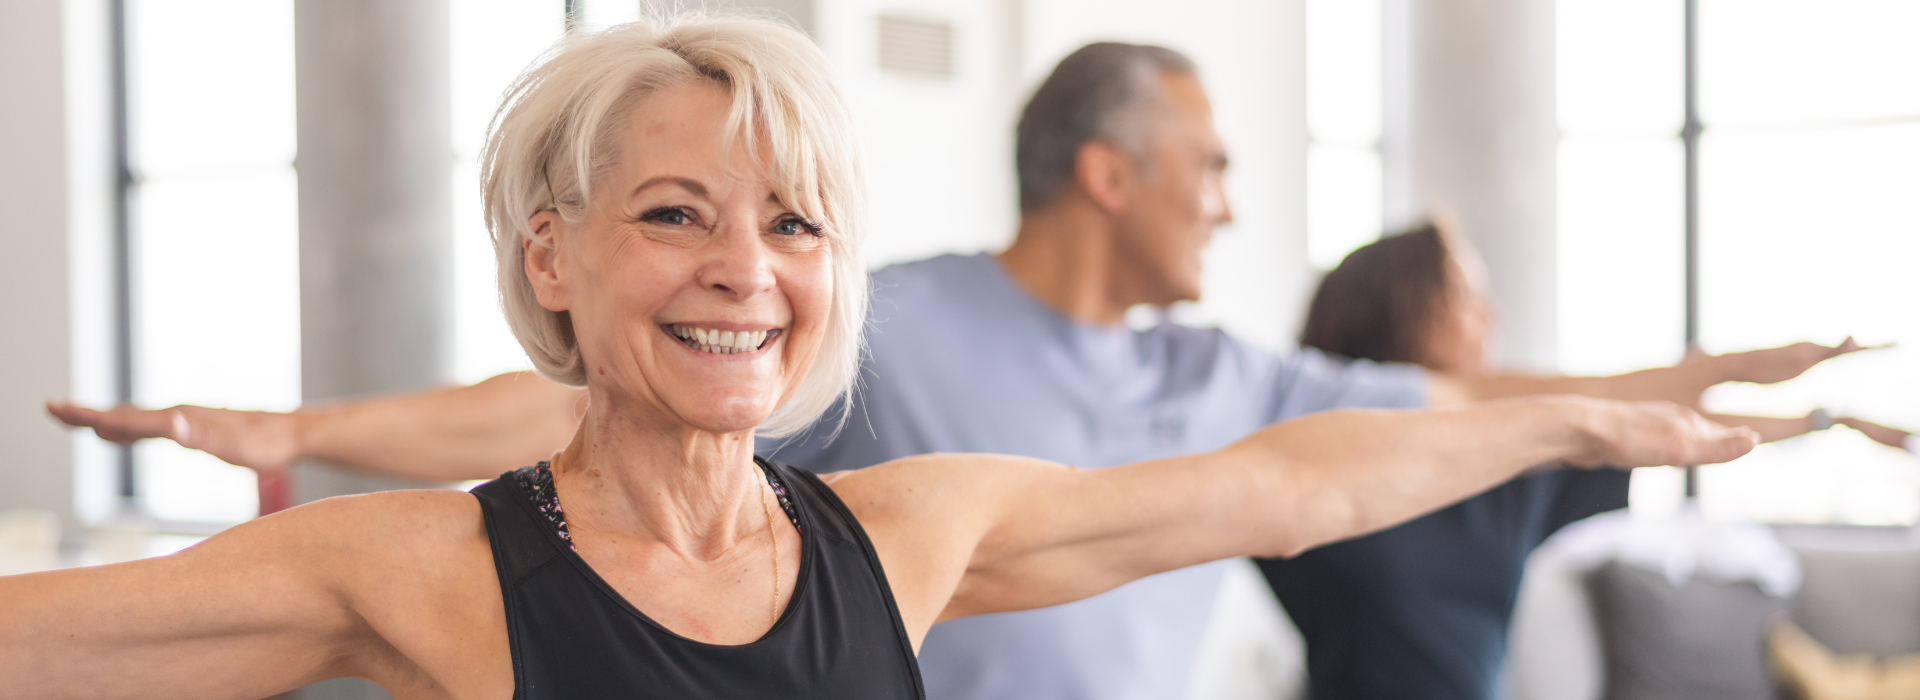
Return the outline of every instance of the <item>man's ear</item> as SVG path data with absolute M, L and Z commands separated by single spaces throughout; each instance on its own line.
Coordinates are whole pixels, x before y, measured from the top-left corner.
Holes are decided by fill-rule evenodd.
M 1138 176 L 1132 157 L 1114 145 L 1101 141 L 1089 141 L 1081 145 L 1076 154 L 1075 165 L 1076 183 L 1096 205 L 1110 214 L 1117 214 L 1126 208 L 1133 195 Z
M 564 265 L 558 245 L 567 223 L 555 210 L 539 211 L 529 219 L 528 226 L 532 235 L 523 237 L 520 242 L 523 250 L 523 269 L 541 306 L 550 311 L 569 311 L 570 299 L 562 282 Z

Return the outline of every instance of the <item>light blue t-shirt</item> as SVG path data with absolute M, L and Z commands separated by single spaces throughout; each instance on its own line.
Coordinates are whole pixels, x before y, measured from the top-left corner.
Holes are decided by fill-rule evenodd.
M 1339 407 L 1420 407 L 1426 403 L 1426 375 L 1416 367 L 1340 361 L 1307 349 L 1279 357 L 1219 331 L 1164 324 L 1145 331 L 1087 326 L 1057 314 L 1023 291 L 990 255 L 947 256 L 887 267 L 875 273 L 870 347 L 853 410 L 838 435 L 812 434 L 761 444 L 763 455 L 819 472 L 853 469 L 927 452 L 980 452 L 1012 454 L 1095 468 L 1217 449 L 1279 420 Z M 1217 563 L 1153 576 L 1086 600 L 1039 610 L 964 618 L 934 626 L 920 654 L 929 700 L 1125 699 L 1172 700 L 1182 696 L 1218 590 L 1222 566 Z

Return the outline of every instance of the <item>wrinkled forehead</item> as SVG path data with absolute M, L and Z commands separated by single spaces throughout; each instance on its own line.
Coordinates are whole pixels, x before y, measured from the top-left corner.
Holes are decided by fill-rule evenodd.
M 645 182 L 658 177 L 681 177 L 704 183 L 704 187 L 748 187 L 758 192 L 770 192 L 773 198 L 790 207 L 798 206 L 797 184 L 790 165 L 779 151 L 779 139 L 765 120 L 752 119 L 751 97 L 714 80 L 695 78 L 652 92 L 638 99 L 620 128 L 613 165 L 604 184 L 618 189 L 631 182 Z

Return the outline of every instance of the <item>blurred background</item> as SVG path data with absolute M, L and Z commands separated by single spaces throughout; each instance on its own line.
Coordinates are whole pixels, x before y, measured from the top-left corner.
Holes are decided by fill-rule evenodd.
M 1011 130 L 1019 106 L 1060 57 L 1089 41 L 1112 39 L 1169 45 L 1198 61 L 1234 164 L 1226 183 L 1238 216 L 1209 249 L 1205 302 L 1174 310 L 1183 323 L 1216 324 L 1277 350 L 1290 345 L 1316 277 L 1353 248 L 1438 210 L 1450 211 L 1486 256 L 1502 321 L 1497 357 L 1508 368 L 1608 374 L 1678 361 L 1690 341 L 1711 352 L 1848 337 L 1904 346 L 1840 359 L 1782 386 L 1723 386 L 1709 396 L 1712 410 L 1798 417 L 1817 407 L 1912 429 L 1920 420 L 1920 41 L 1920 2 L 1889 0 L 744 0 L 724 5 L 779 14 L 811 34 L 833 61 L 856 112 L 872 182 L 871 265 L 1003 246 L 1016 223 Z M 490 243 L 479 216 L 476 158 L 502 89 L 567 30 L 626 22 L 660 6 L 633 0 L 248 0 L 0 0 L 0 204 L 7 213 L 0 269 L 0 507 L 53 512 L 69 549 L 130 511 L 176 539 L 141 539 L 137 553 L 163 552 L 256 514 L 254 474 L 162 441 L 125 450 L 56 426 L 40 409 L 44 398 L 281 410 L 345 394 L 468 382 L 528 366 L 498 315 Z M 1699 507 L 1714 519 L 1910 528 L 1920 521 L 1920 462 L 1839 429 L 1779 444 L 1699 474 Z M 409 154 L 413 211 L 360 210 L 340 173 L 397 153 Z M 418 273 L 368 286 L 340 271 L 360 254 L 391 247 L 419 260 Z M 1676 509 L 1683 497 L 1679 470 L 1637 471 L 1635 509 Z M 365 369 L 353 359 L 372 339 L 415 338 L 395 367 Z M 388 114 L 399 127 L 354 122 L 362 113 Z

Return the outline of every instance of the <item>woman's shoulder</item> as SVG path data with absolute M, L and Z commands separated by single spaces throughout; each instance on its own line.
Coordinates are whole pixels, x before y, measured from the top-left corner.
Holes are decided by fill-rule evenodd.
M 449 489 L 402 489 L 326 498 L 290 509 L 285 514 L 302 514 L 306 517 L 330 519 L 349 529 L 388 528 L 404 528 L 416 532 L 437 530 L 459 521 L 471 521 L 477 525 L 480 514 L 478 500 L 470 493 Z
M 422 678 L 461 679 L 456 685 L 477 685 L 496 690 L 511 684 L 501 599 L 479 503 L 471 494 L 445 489 L 414 489 L 327 498 L 247 522 L 181 553 L 183 565 L 222 568 L 236 561 L 299 582 L 300 590 L 283 592 L 307 607 L 336 611 L 333 616 L 360 621 L 347 626 L 381 640 L 358 647 L 362 651 L 337 671 L 403 687 L 419 683 Z
M 360 572 L 372 572 L 432 560 L 446 561 L 459 555 L 487 554 L 487 536 L 478 501 L 468 493 L 444 489 L 407 489 L 334 497 L 312 502 L 252 521 L 225 534 L 238 539 L 257 540 L 275 548 L 307 552 L 318 561 L 338 560 Z

